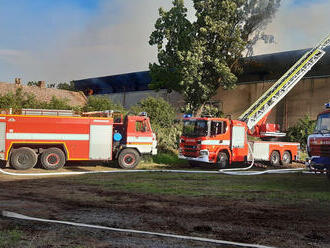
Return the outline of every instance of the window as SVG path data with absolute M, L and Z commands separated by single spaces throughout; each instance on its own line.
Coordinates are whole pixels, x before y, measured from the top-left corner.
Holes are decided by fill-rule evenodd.
M 191 119 L 193 120 L 184 121 L 183 134 L 183 136 L 188 137 L 204 137 L 208 135 L 208 126 L 207 121 L 201 120 L 197 120 Z
M 148 126 L 146 121 L 136 121 L 136 132 L 148 132 L 149 130 Z
M 211 124 L 211 136 L 215 136 L 220 134 L 224 134 L 226 131 L 226 122 L 220 121 L 212 121 Z
M 315 131 L 317 133 L 330 133 L 330 113 L 327 113 L 319 115 L 316 126 Z

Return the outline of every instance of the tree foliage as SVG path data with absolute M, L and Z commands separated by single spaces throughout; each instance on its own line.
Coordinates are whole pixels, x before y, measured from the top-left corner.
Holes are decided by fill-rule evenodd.
M 201 116 L 209 116 L 216 117 L 220 118 L 224 116 L 223 112 L 222 112 L 216 104 L 208 103 L 206 103 L 201 113 Z M 193 114 L 193 109 L 191 105 L 190 104 L 186 104 L 185 106 L 181 108 L 181 112 L 187 114 Z
M 47 88 L 55 88 L 64 90 L 73 91 L 78 91 L 75 89 L 74 82 L 74 81 L 69 82 L 71 83 L 65 83 L 67 82 L 61 83 L 57 83 L 59 84 L 53 83 L 51 83 L 47 84 Z M 35 86 L 40 87 L 40 82 L 34 81 L 30 81 L 26 84 L 29 86 Z
M 164 152 L 168 152 L 172 153 L 177 151 L 178 146 L 179 142 L 178 142 L 182 132 L 182 125 L 175 122 L 176 116 L 176 112 L 174 108 L 168 102 L 161 98 L 148 97 L 148 98 L 143 99 L 136 105 L 131 107 L 129 112 L 133 114 L 138 114 L 142 112 L 147 112 L 150 119 L 153 131 L 156 133 L 158 145 L 158 150 Z
M 60 109 L 58 110 L 65 109 L 63 110 L 70 109 L 74 109 L 67 103 L 67 99 L 60 99 L 53 96 L 51 100 L 49 102 L 43 101 L 38 100 L 35 95 L 24 92 L 23 92 L 22 88 L 18 88 L 15 92 L 16 93 L 8 92 L 7 94 L 0 96 L 0 109 L 7 109 L 11 108 L 15 110 L 20 110 L 24 108 L 43 109 Z
M 172 8 L 168 11 L 159 8 L 159 18 L 155 24 L 155 28 L 150 37 L 149 44 L 158 46 L 158 63 L 149 64 L 152 79 L 151 88 L 156 89 L 166 88 L 170 92 L 174 90 L 182 94 L 186 103 L 190 104 L 195 112 L 200 114 L 206 102 L 210 100 L 216 93 L 219 87 L 226 89 L 234 87 L 237 80 L 237 74 L 241 71 L 238 60 L 246 49 L 251 49 L 257 40 L 263 38 L 265 41 L 267 36 L 261 30 L 272 17 L 279 6 L 280 0 L 192 0 L 196 11 L 196 20 L 192 22 L 187 17 L 187 10 L 183 0 L 174 0 Z
M 122 111 L 124 110 L 122 106 L 111 101 L 111 99 L 104 97 L 91 96 L 89 97 L 88 98 L 87 103 L 82 109 L 83 112 L 97 111 L 112 110 Z
M 136 105 L 131 107 L 130 112 L 134 114 L 138 114 L 142 112 L 147 112 L 148 115 L 150 119 L 152 126 L 157 125 L 161 127 L 171 127 L 176 117 L 176 112 L 175 110 L 168 102 L 161 98 L 160 98 L 149 97 L 142 100 Z
M 315 120 L 311 120 L 309 116 L 306 115 L 304 118 L 299 119 L 297 123 L 293 126 L 288 128 L 287 133 L 288 140 L 291 141 L 300 143 L 303 147 L 306 147 L 307 141 L 308 136 L 313 133 L 316 125 L 316 121 Z
M 67 83 L 63 82 L 65 83 L 60 83 L 56 85 L 56 88 L 59 89 L 71 91 L 76 91 L 74 84 L 74 82 L 72 81 L 69 83 Z

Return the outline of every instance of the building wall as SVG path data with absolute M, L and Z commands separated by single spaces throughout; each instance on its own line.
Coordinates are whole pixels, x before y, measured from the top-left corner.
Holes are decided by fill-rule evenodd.
M 328 75 L 327 77 L 307 78 L 300 81 L 288 94 L 288 95 L 276 105 L 268 119 L 272 123 L 280 124 L 283 129 L 286 129 L 295 124 L 298 120 L 308 114 L 312 119 L 316 119 L 318 113 L 324 109 L 324 104 L 330 101 L 330 78 Z M 274 82 L 261 82 L 241 84 L 237 86 L 234 90 L 226 90 L 220 89 L 214 99 L 221 102 L 223 107 L 222 111 L 227 115 L 232 115 L 233 118 L 237 118 L 263 94 L 266 90 L 272 86 Z
M 169 102 L 170 103 L 175 107 L 179 107 L 183 105 L 183 101 L 182 98 L 179 93 L 173 92 L 170 94 L 165 90 L 154 91 L 152 90 L 148 90 L 144 91 L 138 91 L 134 92 L 118 93 L 99 95 L 102 96 L 109 97 L 112 101 L 118 104 L 120 104 L 126 108 L 130 108 L 132 106 L 136 104 L 141 100 L 148 97 L 162 98 Z
M 87 101 L 87 99 L 85 95 L 81 92 L 76 92 L 51 88 L 44 88 L 36 86 L 18 85 L 14 83 L 1 83 L 0 81 L 0 95 L 2 95 L 6 94 L 10 92 L 15 93 L 16 89 L 21 88 L 23 89 L 23 92 L 35 95 L 38 100 L 41 101 L 47 101 L 47 102 L 51 100 L 53 96 L 60 99 L 66 99 L 68 104 L 72 106 L 83 106 Z
M 330 76 L 325 77 L 307 78 L 302 80 L 276 105 L 268 119 L 270 123 L 280 124 L 283 130 L 285 130 L 289 127 L 294 125 L 298 120 L 306 115 L 310 116 L 312 119 L 316 119 L 318 113 L 322 111 L 326 102 L 330 102 Z M 237 118 L 247 109 L 268 89 L 274 84 L 274 81 L 265 81 L 263 82 L 250 82 L 237 85 L 235 89 L 231 90 L 227 90 L 219 89 L 217 94 L 214 98 L 214 100 L 219 102 L 225 115 L 231 115 L 233 119 Z M 126 108 L 128 108 L 145 98 L 149 96 L 156 97 L 161 97 L 170 102 L 173 106 L 178 108 L 184 105 L 182 97 L 177 93 L 168 94 L 165 89 L 157 92 L 149 90 L 147 91 L 143 91 L 123 93 L 119 93 L 104 95 L 112 99 L 114 102 L 122 104 Z

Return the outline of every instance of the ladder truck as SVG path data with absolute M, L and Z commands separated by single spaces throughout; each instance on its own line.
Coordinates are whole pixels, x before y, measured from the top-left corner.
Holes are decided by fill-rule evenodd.
M 71 112 L 73 111 L 24 109 L 18 113 L 1 111 L 0 118 L 0 163 L 1 167 L 5 167 L 9 161 L 10 166 L 18 170 L 27 170 L 33 168 L 39 160 L 44 169 L 51 170 L 56 170 L 61 168 L 65 165 L 67 161 L 107 161 L 116 160 L 121 168 L 130 169 L 134 168 L 139 164 L 140 158 L 143 154 L 149 154 L 153 155 L 157 154 L 157 147 L 156 135 L 152 131 L 149 119 L 145 113 L 135 116 L 127 115 L 124 119 L 122 114 L 115 113 L 111 111 L 91 112 L 78 116 Z
M 194 117 L 184 117 L 183 122 L 184 124 L 183 133 L 180 139 L 179 158 L 188 160 L 191 165 L 202 162 L 215 164 L 221 168 L 225 168 L 235 162 L 246 162 L 254 160 L 261 161 L 269 161 L 271 165 L 277 166 L 281 164 L 285 166 L 298 159 L 298 151 L 300 147 L 299 143 L 271 141 L 248 141 L 248 135 L 261 138 L 263 140 L 268 140 L 273 137 L 283 137 L 286 133 L 281 133 L 278 125 L 265 123 L 269 114 L 273 107 L 285 97 L 288 93 L 303 77 L 322 57 L 325 53 L 324 48 L 330 45 L 330 35 L 329 35 L 312 49 L 304 54 L 286 73 L 236 120 L 226 118 Z

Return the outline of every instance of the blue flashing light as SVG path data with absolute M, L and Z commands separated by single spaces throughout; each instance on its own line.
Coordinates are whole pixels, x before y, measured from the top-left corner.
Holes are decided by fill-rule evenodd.
M 192 116 L 192 114 L 185 114 L 184 113 L 183 118 L 191 118 Z
M 325 105 L 326 108 L 330 108 L 330 103 L 328 103 L 326 104 Z
M 114 141 L 118 142 L 122 139 L 122 135 L 119 133 L 115 133 L 113 137 Z

